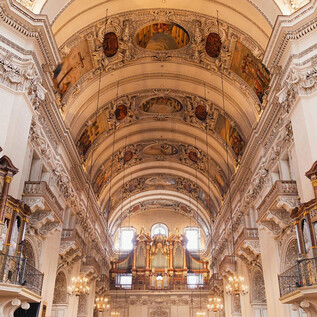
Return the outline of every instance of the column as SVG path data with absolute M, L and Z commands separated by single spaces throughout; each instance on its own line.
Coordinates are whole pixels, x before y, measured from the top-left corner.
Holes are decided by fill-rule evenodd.
M 259 228 L 259 235 L 263 273 L 267 303 L 268 313 L 268 317 L 289 317 L 289 313 L 288 306 L 283 304 L 279 301 L 280 295 L 279 290 L 278 275 L 280 272 L 280 260 L 278 247 L 277 243 L 272 234 L 263 228 Z
M 43 300 L 47 305 L 47 316 L 51 315 L 52 306 L 57 268 L 58 263 L 61 233 L 60 231 L 56 231 L 56 232 L 49 236 L 43 241 L 43 245 L 40 260 L 40 271 L 44 273 L 44 278 L 43 282 L 42 295 Z M 70 316 L 75 316 L 74 314 Z

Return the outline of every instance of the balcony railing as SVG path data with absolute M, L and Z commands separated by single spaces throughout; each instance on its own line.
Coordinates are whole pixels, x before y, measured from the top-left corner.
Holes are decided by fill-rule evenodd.
M 27 181 L 29 182 L 25 182 L 24 193 L 25 198 L 43 197 L 49 206 L 55 213 L 59 219 L 63 219 L 63 209 L 58 200 L 45 181 Z
M 261 219 L 265 213 L 279 196 L 286 197 L 297 197 L 298 195 L 296 183 L 296 181 L 290 180 L 277 180 L 262 201 L 258 208 L 258 219 Z
M 84 250 L 86 245 L 85 241 L 84 241 L 78 232 L 77 229 L 63 229 L 61 236 L 63 242 L 64 241 L 75 241 L 80 246 L 82 250 Z
M 292 267 L 278 276 L 279 280 L 280 294 L 281 297 L 294 291 L 303 286 L 308 286 L 317 285 L 317 258 L 313 258 L 311 259 L 307 259 L 299 260 L 296 265 Z
M 44 275 L 39 271 L 29 264 L 27 263 L 27 259 L 19 257 L 2 254 L 0 254 L 0 282 L 14 284 L 23 286 L 37 294 L 41 295 L 43 279 Z
M 258 229 L 256 228 L 244 228 L 241 232 L 240 234 L 235 241 L 235 248 L 239 247 L 240 246 L 242 242 L 247 241 L 254 240 L 258 240 L 259 236 Z

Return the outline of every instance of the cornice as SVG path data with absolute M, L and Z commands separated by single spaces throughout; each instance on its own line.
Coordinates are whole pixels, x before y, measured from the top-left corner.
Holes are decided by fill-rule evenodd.
M 58 50 L 48 19 L 46 15 L 37 15 L 25 9 L 22 5 L 11 0 L 1 0 L 0 5 L 0 19 L 9 26 L 14 29 L 21 34 L 27 37 L 35 39 L 38 45 L 45 63 L 49 65 L 55 65 L 60 62 L 60 56 Z
M 264 56 L 263 63 L 269 68 L 279 64 L 285 51 L 291 40 L 297 40 L 303 37 L 309 36 L 313 32 L 317 29 L 317 0 L 311 0 L 311 2 L 289 16 L 279 16 L 276 22 L 265 53 Z

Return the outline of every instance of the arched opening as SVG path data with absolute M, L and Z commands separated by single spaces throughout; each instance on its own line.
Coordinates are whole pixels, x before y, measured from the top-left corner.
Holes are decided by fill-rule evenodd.
M 68 302 L 67 285 L 67 280 L 64 272 L 60 271 L 56 276 L 54 292 L 53 303 L 52 312 L 53 316 L 66 317 L 67 315 Z

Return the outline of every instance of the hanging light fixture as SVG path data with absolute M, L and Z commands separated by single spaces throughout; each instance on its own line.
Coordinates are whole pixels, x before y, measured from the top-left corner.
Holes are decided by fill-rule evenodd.
M 98 312 L 102 312 L 109 311 L 110 307 L 109 300 L 107 297 L 99 296 L 95 300 L 95 308 Z
M 214 312 L 218 312 L 222 311 L 224 307 L 223 304 L 223 299 L 220 297 L 216 295 L 215 295 L 208 298 L 208 302 L 207 307 L 208 311 Z
M 72 283 L 72 285 L 68 287 L 68 294 L 71 296 L 75 296 L 88 295 L 89 293 L 88 278 L 79 276 L 80 277 L 73 277 L 71 281 Z
M 231 192 L 231 186 L 228 186 L 229 206 L 230 214 L 232 246 L 232 254 L 234 262 L 234 272 L 233 276 L 229 277 L 228 282 L 229 283 L 226 287 L 226 293 L 229 295 L 233 295 L 237 296 L 241 295 L 245 295 L 248 293 L 248 289 L 244 282 L 244 277 L 237 274 L 237 264 L 235 254 L 234 242 L 233 221 L 233 212 Z M 228 140 L 227 133 L 227 129 L 225 129 L 226 158 L 227 172 L 227 178 L 229 182 L 231 171 L 230 173 L 229 160 L 229 152 L 227 138 Z M 223 110 L 226 114 L 225 104 L 224 89 L 224 85 L 222 67 L 221 54 L 220 56 L 220 68 L 221 82 L 222 100 Z M 218 11 L 217 12 L 217 18 L 218 34 L 220 34 L 219 24 Z
M 226 287 L 226 293 L 229 295 L 237 295 L 235 296 L 242 295 L 246 295 L 248 292 L 248 288 L 244 283 L 244 277 L 234 274 L 234 275 L 229 277 L 228 282 L 229 283 Z

